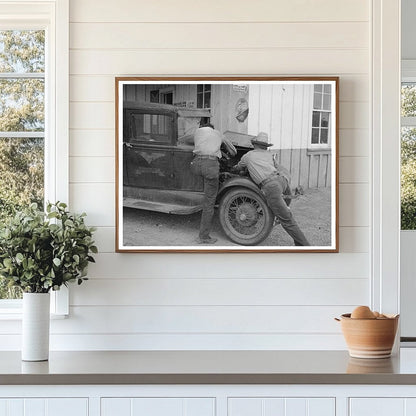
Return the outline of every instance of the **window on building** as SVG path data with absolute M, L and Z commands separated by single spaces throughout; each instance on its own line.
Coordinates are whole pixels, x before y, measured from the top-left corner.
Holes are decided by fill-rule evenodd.
M 415 230 L 416 228 L 416 134 L 416 79 L 415 81 L 402 83 L 401 94 L 401 230 Z
M 41 206 L 47 201 L 68 201 L 68 28 L 68 0 L 36 1 L 15 0 L 11 2 L 0 0 L 0 225 L 16 209 L 31 202 L 36 202 Z M 19 312 L 21 301 L 13 299 L 21 297 L 19 291 L 4 287 L 0 277 L 0 314 Z M 68 296 L 66 290 L 52 293 L 53 312 L 60 313 L 68 313 Z
M 211 108 L 211 85 L 209 84 L 198 84 L 197 87 L 197 108 Z
M 0 185 L 0 220 L 4 220 L 14 212 L 35 201 L 39 206 L 43 206 L 44 200 L 44 155 L 45 119 L 45 30 L 0 30 Z M 0 277 L 0 299 L 9 298 L 21 298 L 21 292 L 15 288 L 9 288 L 5 286 Z
M 313 103 L 312 124 L 311 144 L 314 145 L 328 146 L 330 143 L 330 128 L 331 106 L 331 85 L 323 84 L 315 84 L 314 87 Z

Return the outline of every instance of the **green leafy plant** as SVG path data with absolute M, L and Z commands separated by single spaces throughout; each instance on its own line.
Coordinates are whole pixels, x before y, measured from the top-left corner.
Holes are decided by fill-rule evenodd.
M 0 230 L 0 275 L 7 283 L 9 287 L 17 286 L 25 292 L 36 293 L 46 293 L 51 290 L 57 290 L 63 285 L 67 286 L 69 282 L 77 281 L 80 285 L 86 277 L 89 262 L 95 262 L 92 253 L 97 253 L 97 249 L 92 238 L 95 229 L 85 225 L 84 221 L 85 213 L 79 215 L 70 213 L 64 203 L 58 202 L 54 204 L 48 203 L 45 213 L 39 210 L 37 204 L 32 204 L 18 212 L 13 217 L 8 219 Z

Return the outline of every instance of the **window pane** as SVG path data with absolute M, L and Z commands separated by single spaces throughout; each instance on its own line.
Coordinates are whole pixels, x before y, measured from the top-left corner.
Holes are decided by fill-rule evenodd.
M 203 94 L 201 93 L 202 94 L 197 94 L 197 108 L 203 108 Z
M 36 31 L 0 30 L 0 72 L 36 73 L 45 73 L 45 30 Z
M 203 87 L 205 87 L 201 84 L 198 84 L 197 87 L 197 93 L 202 93 L 203 91 Z
M 329 125 L 329 113 L 325 112 L 322 112 L 321 115 L 321 127 L 328 127 Z
M 406 163 L 408 161 L 412 159 L 416 160 L 416 127 L 401 127 L 401 159 L 402 163 Z
M 323 109 L 328 111 L 331 110 L 331 96 L 327 94 L 324 94 L 323 97 Z
M 327 144 L 328 142 L 328 129 L 323 128 L 322 130 L 321 128 L 321 132 L 320 143 L 323 144 Z
M 402 117 L 412 117 L 416 116 L 416 84 L 411 83 L 402 84 L 401 93 L 401 113 Z
M 130 142 L 157 142 L 166 144 L 170 143 L 172 135 L 172 120 L 171 116 L 150 114 L 132 113 L 126 118 L 128 135 L 129 136 L 124 139 Z
M 329 94 L 331 94 L 331 85 L 327 84 L 325 84 L 324 87 L 324 93 Z
M 11 79 L 0 79 L 0 131 L 6 132 L 9 131 L 44 131 L 44 80 L 38 79 Z
M 315 91 L 314 97 L 313 108 L 316 109 L 321 109 L 322 107 L 322 94 L 320 93 L 316 93 Z
M 401 130 L 401 206 L 401 230 L 416 230 L 416 128 L 403 127 Z
M 312 124 L 313 127 L 320 127 L 320 112 L 318 111 L 313 111 Z
M 319 128 L 312 128 L 312 134 L 311 143 L 314 144 L 318 144 L 319 142 Z
M 210 84 L 206 84 L 205 86 L 204 84 L 204 91 L 206 92 L 210 92 L 211 90 L 211 86 Z
M 44 138 L 0 138 L 0 223 L 13 214 L 14 210 L 35 202 L 41 207 L 43 206 L 44 194 Z
M 322 92 L 322 85 L 320 84 L 315 84 L 314 87 L 314 92 Z
M 204 108 L 210 108 L 211 93 L 205 93 Z

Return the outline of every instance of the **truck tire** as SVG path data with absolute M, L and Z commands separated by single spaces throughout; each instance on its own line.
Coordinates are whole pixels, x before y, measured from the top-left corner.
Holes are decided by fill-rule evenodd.
M 254 191 L 240 187 L 236 187 L 229 190 L 222 198 L 219 204 L 219 215 L 220 223 L 224 232 L 231 241 L 241 245 L 257 245 L 270 235 L 274 221 L 274 215 L 262 197 Z

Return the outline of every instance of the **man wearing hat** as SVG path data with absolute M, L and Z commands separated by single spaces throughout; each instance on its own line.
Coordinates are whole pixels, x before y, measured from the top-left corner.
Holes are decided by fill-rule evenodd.
M 293 239 L 296 246 L 309 246 L 310 244 L 300 229 L 284 199 L 283 194 L 290 194 L 290 174 L 288 170 L 274 161 L 273 154 L 267 150 L 272 144 L 268 142 L 268 137 L 267 133 L 261 132 L 251 140 L 254 150 L 250 151 L 243 156 L 240 161 L 233 169 L 238 171 L 247 167 L 251 179 L 262 189 L 268 205 L 285 230 Z

